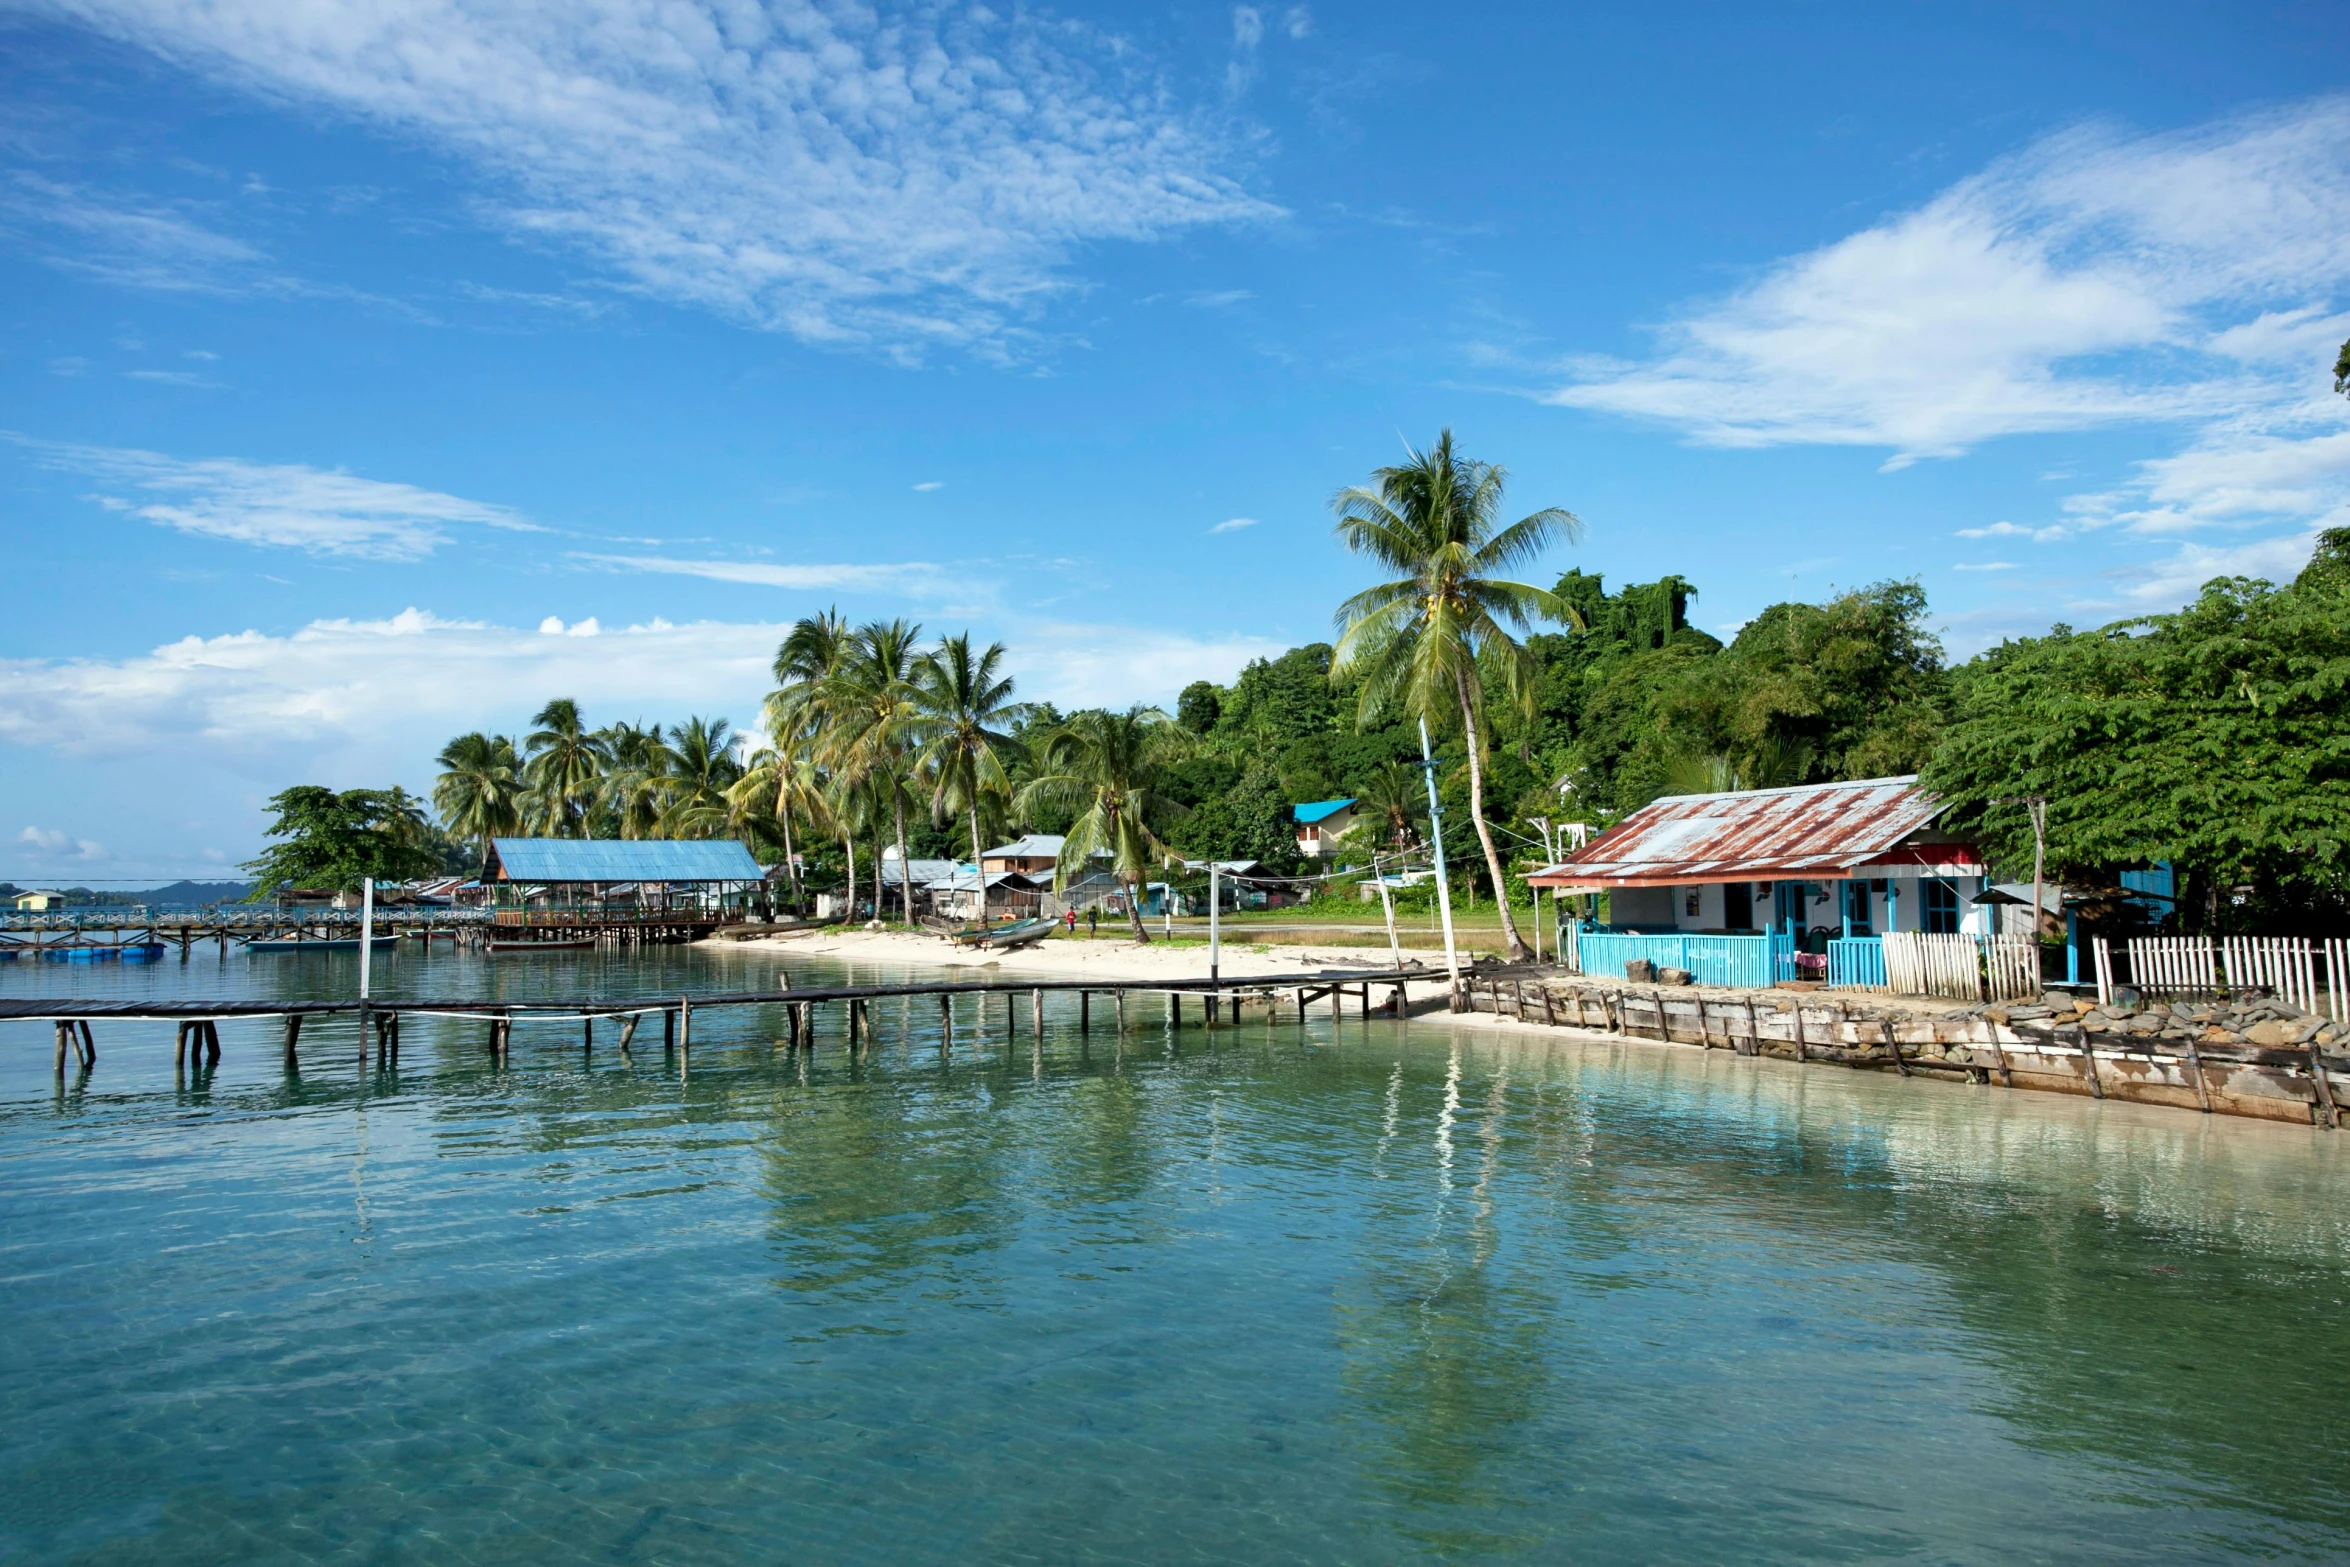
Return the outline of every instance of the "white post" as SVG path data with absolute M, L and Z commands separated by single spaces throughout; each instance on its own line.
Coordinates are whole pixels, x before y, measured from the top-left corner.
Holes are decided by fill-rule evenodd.
M 362 918 L 359 953 L 359 999 L 364 1002 L 369 998 L 372 942 L 372 915 L 374 903 L 374 877 L 368 876 L 362 878 Z
M 1441 835 L 1441 809 L 1438 799 L 1432 755 L 1425 719 L 1418 721 L 1423 750 L 1423 769 L 1431 816 L 1431 835 L 1440 914 L 1444 937 L 1452 1010 L 1459 1011 L 1461 1003 L 1461 982 L 1449 896 L 1448 880 Z
M 1540 887 L 1530 887 L 1531 919 L 1533 938 L 1534 957 L 1538 964 L 1541 960 Z

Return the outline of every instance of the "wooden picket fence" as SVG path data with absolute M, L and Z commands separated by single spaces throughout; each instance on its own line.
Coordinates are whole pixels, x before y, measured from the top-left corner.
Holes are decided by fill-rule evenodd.
M 2309 1012 L 2321 1012 L 2337 1021 L 2350 1020 L 2350 940 L 2273 937 L 2165 937 L 2129 939 L 2119 958 L 2106 938 L 2093 939 L 2093 958 L 2100 1002 L 2108 1000 L 2117 984 L 2128 984 L 2151 998 L 2180 999 L 2242 993 L 2269 994 Z
M 1887 988 L 1896 993 L 1938 996 L 1967 1001 L 2024 999 L 2039 994 L 2038 952 L 2030 936 L 1984 936 L 1889 931 L 1882 940 Z

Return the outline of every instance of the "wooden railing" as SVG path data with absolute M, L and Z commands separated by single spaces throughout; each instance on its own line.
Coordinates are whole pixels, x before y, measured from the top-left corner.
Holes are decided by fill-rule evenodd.
M 2337 1021 L 2350 1021 L 2350 942 L 2341 938 L 2223 937 L 2132 937 L 2118 950 L 2105 937 L 2092 938 L 2092 958 L 2100 1003 L 2112 1000 L 2113 990 L 2124 985 L 2154 998 L 2185 999 L 2248 992 L 2267 993 L 2311 1013 L 2322 1013 Z

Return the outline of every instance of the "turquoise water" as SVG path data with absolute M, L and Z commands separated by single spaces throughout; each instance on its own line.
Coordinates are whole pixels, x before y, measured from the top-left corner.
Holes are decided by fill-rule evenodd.
M 46 1027 L 0 1024 L 1 1557 L 17 1562 L 1072 1561 L 2341 1559 L 2350 1518 L 2350 1376 L 2338 1348 L 2349 1262 L 2339 1142 L 2311 1131 L 1742 1060 L 1717 1053 L 1347 1022 L 1170 1031 L 1149 1002 L 1122 1042 L 1054 1005 L 1042 1044 L 966 1013 L 942 1055 L 934 1005 L 877 1010 L 880 1042 L 853 1058 L 827 1018 L 813 1060 L 775 1050 L 780 1017 L 703 1013 L 687 1081 L 658 1045 L 582 1050 L 577 1024 L 519 1025 L 509 1067 L 481 1052 L 480 1025 L 412 1023 L 396 1073 L 359 1066 L 348 1024 L 315 1029 L 297 1077 L 279 1064 L 274 1024 L 226 1024 L 223 1066 L 175 1081 L 167 1025 L 101 1025 L 98 1071 L 54 1082 Z M 378 968 L 384 990 L 415 995 L 720 990 L 764 981 L 773 958 L 693 952 L 502 963 L 408 952 Z M 353 957 L 0 967 L 0 994 L 346 994 Z

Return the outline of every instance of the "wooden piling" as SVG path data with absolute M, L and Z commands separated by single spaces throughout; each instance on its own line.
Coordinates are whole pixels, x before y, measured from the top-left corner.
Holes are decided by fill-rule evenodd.
M 1032 989 L 1030 993 L 1031 1001 L 1031 1009 L 1032 1031 L 1040 1043 L 1043 1025 L 1043 993 L 1041 989 Z
M 298 1040 L 302 1019 L 300 1013 L 288 1013 L 283 1021 L 283 1045 L 285 1065 L 290 1068 L 298 1065 Z
M 174 1060 L 175 1067 L 185 1065 L 190 1024 L 183 1020 L 177 1024 L 175 1031 Z
M 55 1060 L 54 1065 L 55 1073 L 61 1077 L 64 1073 L 67 1053 L 72 1036 L 72 1024 L 65 1020 L 58 1020 L 54 1025 Z
M 2076 1026 L 2074 1031 L 2090 1089 L 2093 1097 L 2102 1100 L 2105 1094 L 2088 1033 L 2085 1029 Z
M 2339 1116 L 2319 1047 L 2313 1039 L 2308 1046 L 2310 1067 L 2321 1124 L 2330 1130 L 2339 1130 Z
M 1090 991 L 1079 991 L 1080 1010 L 1079 1029 L 1081 1037 L 1090 1033 Z

